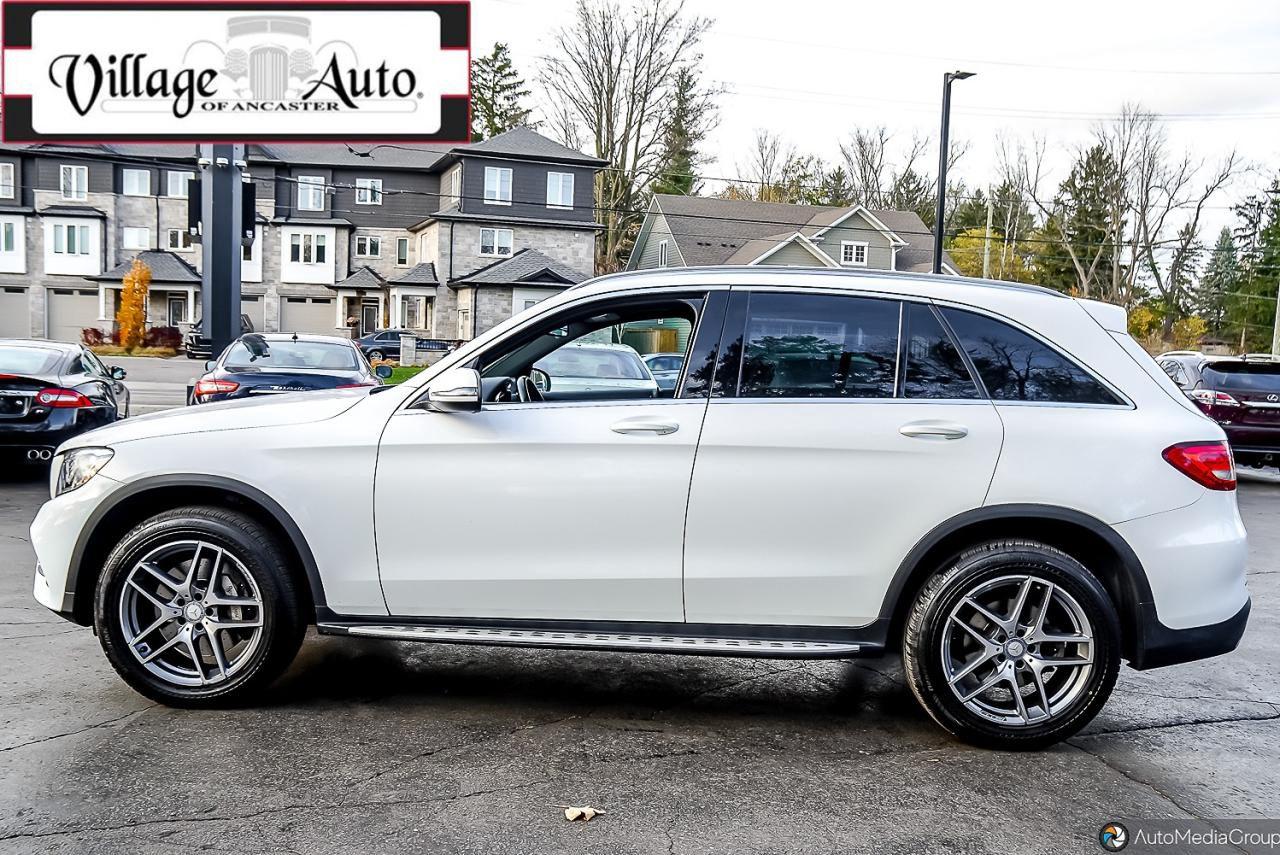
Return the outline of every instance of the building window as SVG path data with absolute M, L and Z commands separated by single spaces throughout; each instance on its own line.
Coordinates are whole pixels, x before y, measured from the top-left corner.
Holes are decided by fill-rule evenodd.
M 469 337 L 471 328 L 470 317 L 471 313 L 470 309 L 459 309 L 457 316 L 457 324 L 456 337 L 459 339 L 465 339 Z
M 14 164 L 10 163 L 0 163 L 0 198 L 11 199 L 15 197 L 15 171 Z
M 290 237 L 290 259 L 292 263 L 313 264 L 324 264 L 326 259 L 326 239 L 324 235 L 317 235 L 293 233 Z
M 89 255 L 89 227 L 84 225 L 70 225 L 54 224 L 54 253 L 69 255 Z
M 167 196 L 174 198 L 188 198 L 188 185 L 194 178 L 194 172 L 176 171 L 169 171 L 167 174 Z
M 150 171 L 140 169 L 124 169 L 122 175 L 122 190 L 125 196 L 150 196 Z
M 60 165 L 60 184 L 62 198 L 68 200 L 85 200 L 87 196 L 87 190 L 88 170 L 87 166 Z
M 867 258 L 868 242 L 846 241 L 841 241 L 841 264 L 847 266 L 867 266 Z
M 169 250 L 178 251 L 190 251 L 192 247 L 191 235 L 184 229 L 169 229 L 167 233 L 167 246 Z
M 554 208 L 573 208 L 574 175 L 570 173 L 549 172 L 547 176 L 547 206 Z
M 382 205 L 382 179 L 356 179 L 356 204 Z
M 480 254 L 486 256 L 511 256 L 513 247 L 513 230 L 505 229 L 481 228 L 480 233 Z
M 249 244 L 242 244 L 242 261 L 247 262 L 253 262 L 253 243 Z
M 128 227 L 122 228 L 122 248 L 128 250 L 145 250 L 151 248 L 150 230 L 148 228 Z
M 446 176 L 446 187 L 445 194 L 447 203 L 455 206 L 459 204 L 461 192 L 461 177 L 462 167 L 459 165 L 450 171 Z
M 16 247 L 16 231 L 14 222 L 5 222 L 0 233 L 0 250 L 7 253 L 15 251 Z
M 324 192 L 325 179 L 320 176 L 299 176 L 297 180 L 298 184 L 298 197 L 297 206 L 300 211 L 323 211 L 325 207 Z
M 355 242 L 355 253 L 356 257 L 377 258 L 381 257 L 381 238 L 377 236 L 365 236 L 361 235 L 356 237 Z
M 511 205 L 512 173 L 511 168 L 493 167 L 485 167 L 485 178 L 484 199 L 485 203 Z
M 396 242 L 396 266 L 408 266 L 409 262 L 409 238 L 398 238 Z
M 430 328 L 430 305 L 424 296 L 402 296 L 401 301 L 401 317 L 403 326 L 408 329 L 423 330 Z
M 668 241 L 664 240 L 659 242 L 658 247 L 658 267 L 668 267 Z

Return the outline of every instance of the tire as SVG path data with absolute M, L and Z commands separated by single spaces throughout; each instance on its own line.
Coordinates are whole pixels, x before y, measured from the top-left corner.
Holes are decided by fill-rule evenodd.
M 384 355 L 382 351 L 376 349 L 371 351 L 367 354 L 367 358 L 371 361 L 380 360 L 384 359 Z
M 128 532 L 109 554 L 95 590 L 94 629 L 111 664 L 130 686 L 145 697 L 170 706 L 194 708 L 221 706 L 246 701 L 277 678 L 295 657 L 307 625 L 286 554 L 273 533 L 249 516 L 220 507 L 194 506 L 175 509 L 147 519 Z M 197 565 L 194 577 L 189 574 L 192 563 Z M 144 561 L 159 574 L 140 566 Z
M 1120 670 L 1119 627 L 1116 609 L 1102 584 L 1077 560 L 1055 548 L 1034 541 L 1002 539 L 968 549 L 921 587 L 906 621 L 903 642 L 904 671 L 913 694 L 937 724 L 968 743 L 984 747 L 1011 750 L 1036 750 L 1070 737 L 1092 720 L 1109 698 Z M 972 602 L 988 610 L 987 617 Z

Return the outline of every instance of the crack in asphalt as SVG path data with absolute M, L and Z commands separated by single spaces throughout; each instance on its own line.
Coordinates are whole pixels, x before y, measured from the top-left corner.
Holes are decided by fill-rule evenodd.
M 36 638 L 51 637 L 75 633 L 82 628 L 76 627 L 66 629 L 47 632 L 20 635 L 0 636 L 0 641 L 4 641 Z M 40 625 L 37 623 L 25 624 L 25 625 Z M 15 624 L 16 625 L 24 625 L 24 624 Z
M 498 793 L 511 791 L 549 782 L 547 777 L 509 785 L 448 796 L 428 798 L 371 800 L 358 802 L 300 803 L 277 806 L 249 813 L 218 815 L 201 814 L 139 820 L 133 822 L 109 825 L 93 825 L 76 828 L 30 832 L 21 832 L 0 836 L 0 842 L 19 839 L 41 839 L 53 837 L 128 830 L 159 825 L 222 822 L 240 822 L 292 811 L 311 812 L 336 810 L 341 811 L 410 805 L 445 803 Z
M 104 721 L 92 724 L 76 730 L 52 735 L 11 746 L 0 747 L 0 752 L 6 752 L 66 737 L 73 736 L 92 730 L 112 725 L 143 713 L 158 706 L 154 703 L 147 706 Z
M 1257 702 L 1263 705 L 1271 707 L 1273 711 L 1271 715 L 1197 719 L 1163 724 L 1146 725 L 1108 730 L 1102 730 L 1079 734 L 1071 739 L 1083 739 L 1122 734 L 1173 729 L 1206 725 L 1233 723 L 1256 722 L 1266 722 L 1280 720 L 1280 708 L 1275 704 L 1267 702 Z

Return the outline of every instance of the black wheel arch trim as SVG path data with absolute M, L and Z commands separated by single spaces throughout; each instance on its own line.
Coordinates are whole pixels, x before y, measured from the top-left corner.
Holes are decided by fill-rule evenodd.
M 128 483 L 115 491 L 93 511 L 80 532 L 72 554 L 65 586 L 65 610 L 59 613 L 87 626 L 91 619 L 84 620 L 91 605 L 78 602 L 76 594 L 86 550 L 94 534 L 105 518 L 125 501 L 153 490 L 176 487 L 212 488 L 237 496 L 264 509 L 286 534 L 292 547 L 300 557 L 314 604 L 317 610 L 327 606 L 322 582 L 314 556 L 298 525 L 279 503 L 260 489 L 231 478 L 205 474 L 190 473 L 152 476 Z

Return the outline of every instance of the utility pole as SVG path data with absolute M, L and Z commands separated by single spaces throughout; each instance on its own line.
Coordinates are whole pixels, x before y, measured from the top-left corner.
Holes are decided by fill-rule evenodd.
M 987 189 L 986 209 L 986 226 L 984 236 L 983 279 L 990 279 L 990 252 L 991 234 L 993 222 L 993 207 L 992 192 L 990 184 Z
M 203 315 L 202 334 L 211 340 L 211 353 L 214 358 L 241 335 L 241 292 L 243 172 L 245 165 L 245 146 L 241 144 L 200 145 L 201 195 L 201 242 L 203 247 L 202 294 Z
M 945 196 L 949 149 L 950 96 L 952 81 L 963 80 L 975 75 L 970 72 L 956 71 L 944 73 L 938 178 L 937 187 L 937 201 L 934 236 L 934 250 L 932 268 L 933 274 L 940 274 L 943 248 L 943 232 L 945 217 Z

